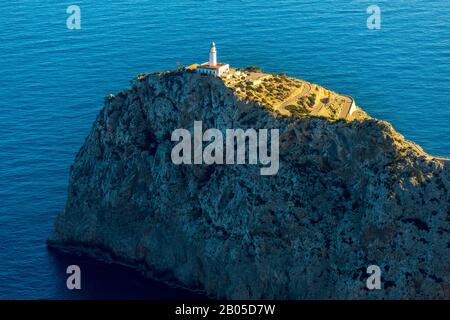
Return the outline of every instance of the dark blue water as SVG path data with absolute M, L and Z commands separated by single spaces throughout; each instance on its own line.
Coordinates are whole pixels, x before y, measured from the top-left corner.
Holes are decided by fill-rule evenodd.
M 206 61 L 210 42 L 216 40 L 220 59 L 234 66 L 260 65 L 268 72 L 282 72 L 324 85 L 336 91 L 354 96 L 358 104 L 373 116 L 392 122 L 396 129 L 434 155 L 450 157 L 450 1 L 443 0 L 376 1 L 382 11 L 382 29 L 378 31 L 367 30 L 367 8 L 373 1 L 347 1 L 323 0 L 312 3 L 291 0 L 281 1 L 203 1 L 177 0 L 145 1 L 131 0 L 70 2 L 51 0 L 1 1 L 0 9 L 0 298 L 148 298 L 169 299 L 198 297 L 187 292 L 148 281 L 120 267 L 104 266 L 87 260 L 59 255 L 46 251 L 45 240 L 50 235 L 55 215 L 64 207 L 69 167 L 102 105 L 103 97 L 126 87 L 130 79 L 139 73 L 175 68 L 177 62 L 187 64 Z M 65 287 L 65 267 L 71 263 L 81 265 L 83 274 L 81 292 L 70 292 Z M 66 26 L 66 7 L 74 3 L 81 7 L 81 30 L 68 30 Z

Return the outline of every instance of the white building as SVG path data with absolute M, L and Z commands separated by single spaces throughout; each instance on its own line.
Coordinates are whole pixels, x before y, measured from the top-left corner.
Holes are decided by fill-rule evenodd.
M 209 57 L 209 61 L 204 63 L 200 65 L 196 69 L 198 73 L 206 74 L 210 74 L 216 76 L 220 76 L 224 73 L 229 71 L 229 64 L 227 64 L 217 63 L 217 52 L 214 41 L 211 46 Z

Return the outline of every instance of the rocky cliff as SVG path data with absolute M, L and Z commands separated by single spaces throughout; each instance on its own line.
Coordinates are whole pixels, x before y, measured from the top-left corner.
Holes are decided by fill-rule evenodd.
M 183 71 L 149 74 L 133 81 L 129 89 L 108 97 L 71 169 L 67 204 L 56 220 L 54 233 L 48 243 L 54 247 L 132 266 L 150 277 L 195 290 L 203 290 L 212 297 L 249 299 L 408 298 L 450 298 L 450 179 L 449 160 L 431 157 L 418 146 L 405 140 L 389 123 L 367 117 L 350 121 L 308 116 L 294 118 L 279 113 L 259 103 L 243 99 L 221 79 Z M 192 128 L 194 121 L 200 121 L 205 128 L 276 128 L 280 130 L 280 167 L 277 175 L 261 176 L 257 165 L 174 165 L 170 157 L 172 147 L 171 134 L 175 128 Z M 378 265 L 381 269 L 382 289 L 370 291 L 366 287 L 368 265 Z

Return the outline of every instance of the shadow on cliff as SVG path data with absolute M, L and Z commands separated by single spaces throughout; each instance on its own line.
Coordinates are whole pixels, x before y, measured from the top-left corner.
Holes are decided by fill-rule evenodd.
M 59 282 L 55 284 L 59 299 L 101 300 L 105 299 L 109 300 L 113 299 L 122 300 L 193 300 L 206 299 L 205 296 L 181 289 L 177 288 L 173 288 L 160 282 L 150 280 L 145 278 L 135 271 L 122 265 L 101 263 L 86 257 L 64 253 L 48 247 L 48 259 L 55 268 L 56 278 Z M 81 270 L 81 290 L 69 290 L 66 286 L 66 279 L 70 275 L 66 274 L 66 270 L 69 265 L 78 265 Z

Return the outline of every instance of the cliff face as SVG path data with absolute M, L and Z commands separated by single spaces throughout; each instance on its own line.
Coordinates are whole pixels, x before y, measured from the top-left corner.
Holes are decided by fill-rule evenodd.
M 259 105 L 243 101 L 218 78 L 183 72 L 171 72 L 151 75 L 135 81 L 129 89 L 107 99 L 72 167 L 66 208 L 57 218 L 51 245 L 129 264 L 150 276 L 189 288 L 205 290 L 211 296 L 223 298 L 273 298 L 277 299 L 332 298 L 450 298 L 450 173 L 448 160 L 433 158 L 398 134 L 389 123 L 373 119 L 334 122 L 314 117 L 295 119 L 281 116 Z M 194 121 L 202 120 L 205 128 L 278 128 L 280 132 L 280 166 L 277 176 L 261 176 L 256 165 L 174 165 L 170 157 L 172 148 L 171 133 L 176 128 L 192 129 Z M 380 266 L 383 290 L 366 290 L 367 267 L 373 264 Z

